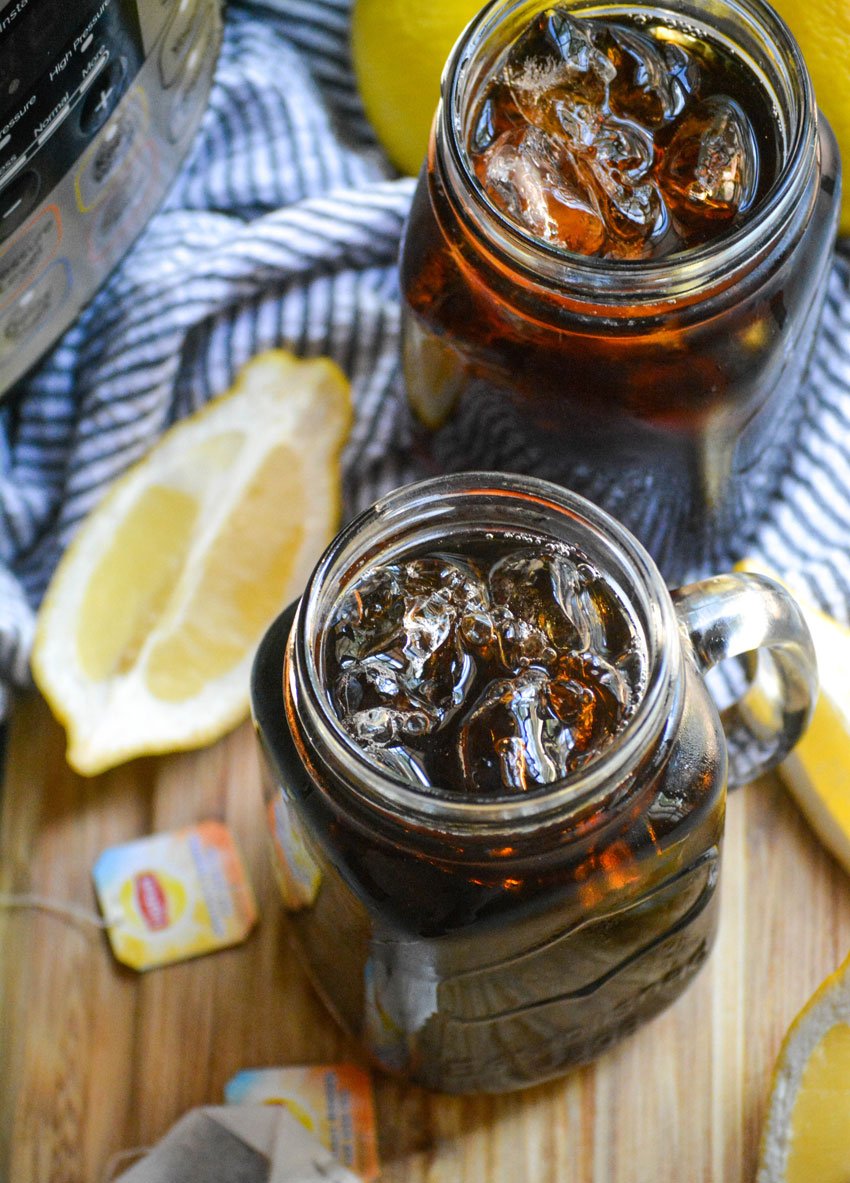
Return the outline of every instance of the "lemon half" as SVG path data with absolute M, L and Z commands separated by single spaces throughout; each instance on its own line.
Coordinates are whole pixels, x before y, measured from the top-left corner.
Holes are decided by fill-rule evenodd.
M 445 61 L 465 26 L 482 6 L 483 0 L 431 0 L 427 3 L 412 3 L 408 0 L 355 0 L 352 16 L 352 57 L 359 90 L 366 112 L 379 140 L 394 164 L 403 172 L 414 175 L 418 172 L 426 151 L 432 119 L 439 100 L 441 75 Z
M 335 365 L 326 359 L 300 361 L 284 351 L 272 350 L 246 364 L 231 390 L 167 432 L 141 462 L 126 473 L 84 523 L 57 569 L 39 613 L 32 662 L 35 681 L 68 734 L 67 762 L 77 771 L 90 776 L 137 755 L 197 747 L 214 740 L 247 715 L 250 664 L 257 645 L 272 618 L 299 593 L 338 522 L 341 496 L 339 454 L 351 422 L 349 384 Z
M 786 21 L 799 44 L 812 78 L 819 107 L 825 114 L 835 134 L 843 161 L 844 180 L 839 233 L 850 235 L 850 115 L 850 3 L 846 0 L 771 0 L 772 5 Z
M 776 1064 L 758 1174 L 756 1183 L 846 1183 L 850 1176 L 850 957 L 824 982 L 793 1023 L 785 1039 Z

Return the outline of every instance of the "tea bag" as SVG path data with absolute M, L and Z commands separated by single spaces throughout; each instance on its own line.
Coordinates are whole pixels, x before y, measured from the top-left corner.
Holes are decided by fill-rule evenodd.
M 115 1183 L 360 1183 L 360 1178 L 334 1159 L 330 1153 L 286 1108 L 275 1105 L 240 1105 L 219 1107 L 206 1107 L 190 1111 L 168 1133 L 151 1152 L 118 1177 Z
M 301 1122 L 339 1162 L 351 1170 L 365 1183 L 372 1183 L 380 1174 L 376 1130 L 376 1123 L 371 1081 L 367 1072 L 353 1064 L 313 1065 L 243 1070 L 231 1079 L 225 1087 L 225 1100 L 228 1105 L 253 1106 L 259 1104 L 284 1107 Z
M 152 835 L 111 847 L 101 853 L 93 869 L 93 878 L 113 954 L 119 962 L 139 971 L 193 957 L 244 941 L 257 921 L 257 910 L 251 886 L 233 837 L 224 823 L 211 819 L 183 829 Z

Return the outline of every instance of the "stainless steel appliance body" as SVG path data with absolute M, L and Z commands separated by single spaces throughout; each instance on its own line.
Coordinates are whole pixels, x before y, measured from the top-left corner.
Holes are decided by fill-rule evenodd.
M 0 0 L 0 393 L 6 392 L 45 352 L 74 319 L 130 245 L 162 199 L 193 136 L 206 103 L 221 36 L 219 0 Z

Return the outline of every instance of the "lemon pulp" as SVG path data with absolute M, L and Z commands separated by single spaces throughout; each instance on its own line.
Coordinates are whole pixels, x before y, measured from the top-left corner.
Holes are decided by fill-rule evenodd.
M 39 615 L 33 658 L 34 679 L 68 732 L 68 761 L 78 771 L 91 776 L 135 755 L 193 747 L 212 741 L 247 714 L 250 663 L 259 640 L 274 616 L 299 595 L 312 567 L 335 530 L 341 499 L 339 455 L 351 419 L 350 390 L 341 372 L 328 359 L 300 360 L 274 349 L 248 363 L 229 392 L 169 430 L 144 459 L 124 476 L 85 522 L 56 571 Z
M 785 1183 L 846 1183 L 850 1177 L 850 1025 L 840 1023 L 828 1029 L 811 1054 L 802 1076 L 793 1116 L 790 1148 Z

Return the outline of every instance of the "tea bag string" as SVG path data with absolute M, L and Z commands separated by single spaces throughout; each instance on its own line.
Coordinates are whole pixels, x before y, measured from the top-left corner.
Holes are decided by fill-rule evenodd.
M 90 908 L 33 893 L 0 893 L 0 910 L 36 910 L 43 911 L 73 922 L 91 925 L 100 930 L 107 930 L 115 927 L 121 922 L 107 920 Z

